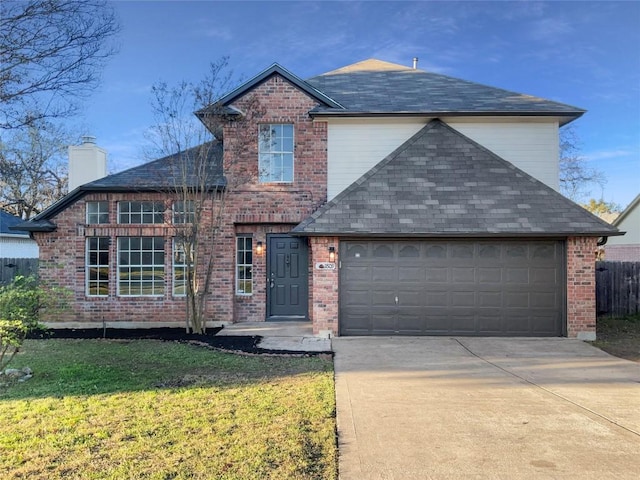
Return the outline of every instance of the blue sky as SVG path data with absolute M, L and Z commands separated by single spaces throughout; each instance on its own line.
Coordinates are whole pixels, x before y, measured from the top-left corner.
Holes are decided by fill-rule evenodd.
M 247 79 L 276 62 L 303 79 L 371 57 L 410 66 L 414 56 L 420 57 L 419 68 L 566 103 L 586 109 L 587 113 L 574 123 L 582 144 L 580 149 L 590 165 L 605 172 L 608 181 L 603 190 L 595 186 L 590 195 L 626 206 L 640 191 L 640 1 L 514 2 L 451 1 L 393 2 L 307 2 L 121 1 L 113 3 L 122 23 L 119 53 L 110 61 L 103 74 L 103 85 L 86 103 L 83 117 L 79 119 L 86 131 L 98 137 L 98 144 L 109 151 L 110 170 L 115 172 L 144 162 L 145 132 L 153 122 L 150 104 L 150 86 L 161 80 L 174 84 L 182 80 L 199 80 L 212 62 L 227 54 L 235 74 Z

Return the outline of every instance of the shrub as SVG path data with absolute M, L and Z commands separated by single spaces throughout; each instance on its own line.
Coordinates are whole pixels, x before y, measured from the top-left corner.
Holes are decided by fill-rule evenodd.
M 19 350 L 27 334 L 45 327 L 39 323 L 39 314 L 43 309 L 52 310 L 58 310 L 65 307 L 66 292 L 61 289 L 47 289 L 39 285 L 35 277 L 16 276 L 11 283 L 5 286 L 0 286 L 0 372 L 4 370 Z

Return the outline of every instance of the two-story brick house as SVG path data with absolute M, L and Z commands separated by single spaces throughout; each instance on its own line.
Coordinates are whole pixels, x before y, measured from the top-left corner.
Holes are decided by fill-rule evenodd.
M 221 99 L 216 106 L 196 113 L 206 126 L 221 106 L 233 117 L 254 119 L 242 131 L 256 140 L 237 148 L 234 120 L 225 123 L 223 141 L 210 148 L 212 165 L 219 169 L 211 191 L 225 191 L 226 206 L 220 234 L 208 245 L 206 255 L 216 255 L 214 278 L 208 299 L 211 320 L 229 322 L 299 319 L 312 321 L 315 332 L 339 335 L 502 335 L 595 337 L 594 252 L 599 238 L 618 234 L 617 230 L 558 194 L 558 128 L 584 114 L 583 109 L 385 62 L 370 59 L 304 81 L 276 64 Z M 167 185 L 171 156 L 83 185 L 25 225 L 40 245 L 42 280 L 71 288 L 76 293 L 71 310 L 58 325 L 77 326 L 103 322 L 125 322 L 131 326 L 181 325 L 184 320 L 184 286 L 173 240 L 176 201 Z M 253 180 L 231 187 L 230 179 L 248 172 Z M 262 111 L 253 118 L 246 114 L 256 100 Z

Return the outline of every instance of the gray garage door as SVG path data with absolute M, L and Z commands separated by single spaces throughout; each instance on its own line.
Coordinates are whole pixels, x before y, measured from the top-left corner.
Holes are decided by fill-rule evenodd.
M 564 305 L 565 293 L 564 242 L 547 240 L 533 241 L 509 241 L 423 240 L 419 241 L 343 241 L 340 248 L 340 334 L 345 335 L 474 335 L 499 336 L 559 336 L 564 334 Z

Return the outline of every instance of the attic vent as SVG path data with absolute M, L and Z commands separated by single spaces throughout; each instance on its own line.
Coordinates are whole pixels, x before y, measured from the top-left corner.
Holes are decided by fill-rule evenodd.
M 418 57 L 413 57 L 413 69 L 417 69 L 418 63 L 418 59 L 419 61 Z

